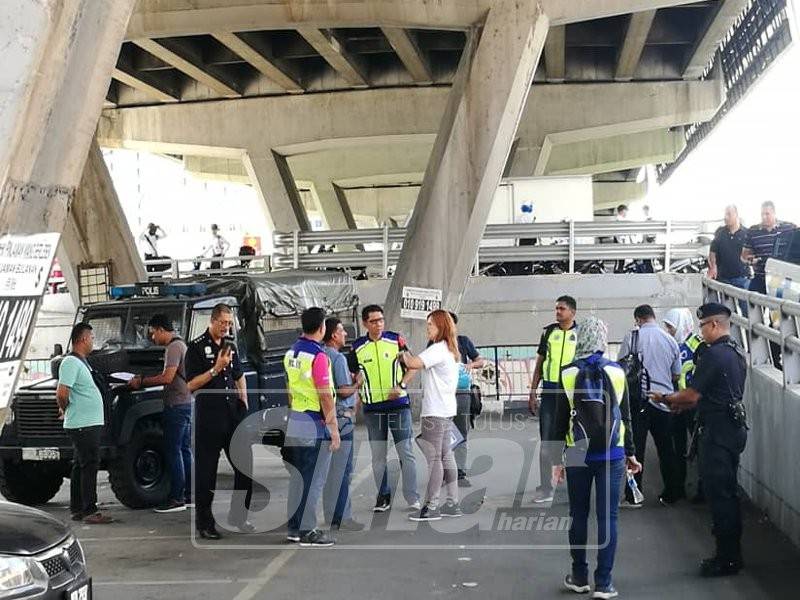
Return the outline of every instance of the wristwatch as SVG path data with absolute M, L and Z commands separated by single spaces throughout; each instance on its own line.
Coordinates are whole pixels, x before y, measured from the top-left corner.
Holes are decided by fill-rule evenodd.
M 216 377 L 219 373 L 214 367 L 212 367 L 209 372 L 212 378 Z

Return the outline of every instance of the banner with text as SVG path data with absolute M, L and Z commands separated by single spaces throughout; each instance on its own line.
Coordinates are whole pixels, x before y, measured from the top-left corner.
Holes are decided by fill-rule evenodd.
M 31 333 L 42 294 L 46 285 L 60 236 L 56 232 L 27 235 L 8 235 L 0 237 L 0 408 L 6 407 L 9 403 Z
M 425 320 L 430 312 L 441 308 L 442 298 L 442 290 L 404 286 L 402 290 L 401 311 L 401 318 Z

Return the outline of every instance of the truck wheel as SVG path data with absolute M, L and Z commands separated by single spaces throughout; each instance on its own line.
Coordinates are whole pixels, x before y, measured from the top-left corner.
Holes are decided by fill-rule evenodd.
M 36 505 L 45 504 L 55 496 L 62 485 L 64 468 L 61 463 L 47 463 L 29 462 L 14 463 L 8 460 L 1 460 L 0 465 L 0 492 L 7 500 L 28 505 Z
M 166 500 L 169 492 L 170 480 L 164 446 L 163 428 L 158 421 L 146 420 L 137 425 L 128 444 L 119 448 L 117 456 L 109 462 L 108 471 L 112 490 L 119 501 L 127 507 L 134 509 L 156 506 Z

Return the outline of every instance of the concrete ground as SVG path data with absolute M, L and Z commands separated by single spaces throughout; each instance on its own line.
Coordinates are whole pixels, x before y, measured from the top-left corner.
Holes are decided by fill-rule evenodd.
M 537 423 L 520 415 L 511 420 L 482 419 L 472 437 L 472 457 L 477 457 L 472 488 L 461 490 L 467 517 L 424 525 L 408 522 L 403 499 L 398 495 L 391 513 L 373 516 L 374 488 L 366 445 L 359 449 L 354 484 L 354 517 L 370 525 L 364 532 L 341 534 L 336 548 L 304 549 L 283 542 L 287 474 L 276 455 L 258 450 L 256 476 L 269 485 L 273 494 L 257 493 L 252 520 L 264 533 L 248 535 L 230 533 L 220 542 L 193 541 L 189 512 L 161 516 L 148 511 L 130 511 L 116 502 L 104 477 L 101 486 L 102 508 L 119 520 L 111 526 L 79 526 L 75 529 L 85 548 L 97 600 L 268 599 L 323 597 L 330 600 L 380 597 L 396 599 L 443 598 L 565 598 L 561 582 L 569 567 L 564 516 L 567 512 L 563 490 L 552 507 L 534 507 L 530 499 L 538 482 Z M 649 460 L 645 489 L 647 498 L 644 510 L 621 512 L 620 534 L 614 578 L 622 598 L 728 599 L 788 598 L 796 596 L 793 579 L 800 564 L 800 552 L 751 507 L 746 511 L 745 536 L 746 571 L 736 577 L 705 581 L 696 575 L 698 560 L 711 552 L 708 509 L 683 503 L 671 508 L 661 507 L 656 500 L 661 478 Z M 55 515 L 66 519 L 68 491 L 66 483 L 55 500 L 44 508 Z M 222 491 L 214 508 L 222 521 L 227 510 L 227 497 Z M 231 486 L 230 471 L 224 463 L 219 487 Z M 421 479 L 425 472 L 421 456 L 418 465 Z M 359 427 L 356 435 L 366 440 L 366 432 Z

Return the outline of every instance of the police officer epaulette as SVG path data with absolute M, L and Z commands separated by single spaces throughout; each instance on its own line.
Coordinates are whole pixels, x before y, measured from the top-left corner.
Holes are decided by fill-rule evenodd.
M 731 348 L 742 358 L 746 358 L 744 351 L 736 341 L 731 338 L 729 338 L 723 341 L 723 345 Z
M 191 344 L 197 344 L 202 343 L 204 339 L 206 336 L 206 332 L 203 333 L 189 342 Z

